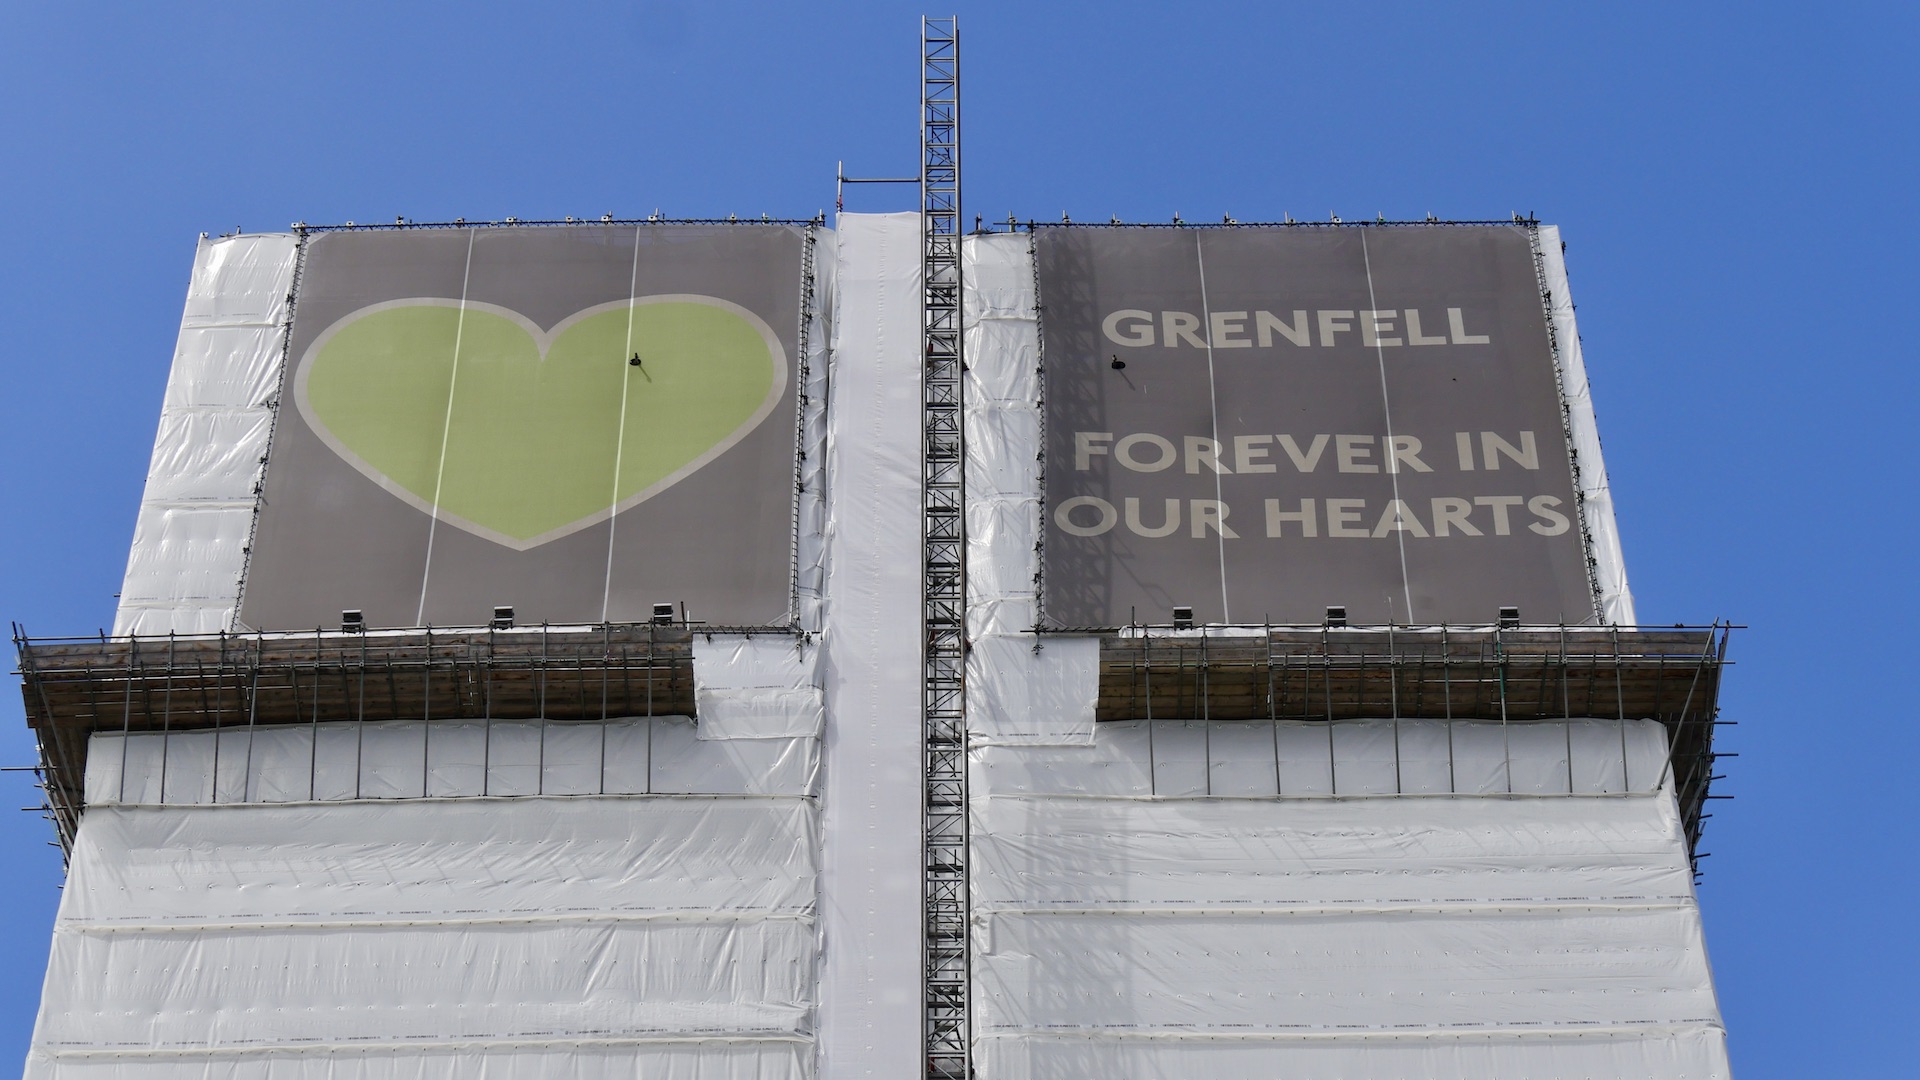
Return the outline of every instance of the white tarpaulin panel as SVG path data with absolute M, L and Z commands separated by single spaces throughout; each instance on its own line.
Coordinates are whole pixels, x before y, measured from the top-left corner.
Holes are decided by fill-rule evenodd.
M 1089 745 L 1093 742 L 1095 706 L 1098 698 L 1099 638 L 1052 636 L 1037 641 L 1033 635 L 999 635 L 975 640 L 968 657 L 969 685 L 981 688 L 970 703 L 969 728 L 973 742 L 1015 745 Z
M 409 801 L 287 806 L 93 807 L 83 822 L 59 919 L 29 1076 L 305 1075 L 317 1061 L 339 1076 L 522 1075 L 809 1076 L 817 938 L 813 918 L 818 846 L 814 810 L 807 799 L 609 797 Z
M 259 234 L 200 241 L 114 629 L 115 634 L 203 633 L 231 628 L 251 528 L 257 485 L 267 454 L 273 422 L 273 395 L 280 381 L 288 306 L 298 245 L 292 234 Z
M 963 415 L 966 437 L 968 616 L 971 645 L 967 666 L 969 739 L 975 744 L 1087 746 L 1093 742 L 1098 675 L 1098 638 L 1051 636 L 1040 642 L 1034 634 L 1039 561 L 1037 524 L 1041 490 L 1042 413 L 1039 407 L 1038 326 L 1032 254 L 1028 237 L 1016 234 L 971 236 L 964 241 L 965 287 L 963 306 L 967 366 Z
M 819 741 L 811 737 L 703 741 L 690 719 L 654 716 L 601 722 L 500 720 L 375 721 L 163 733 L 98 733 L 91 738 L 86 781 L 88 804 L 133 803 L 185 804 L 599 794 L 811 795 L 818 769 Z
M 50 1048 L 162 1049 L 489 1037 L 513 1040 L 619 1032 L 631 1035 L 792 1034 L 802 1028 L 810 1010 L 814 936 L 810 920 L 708 919 L 520 921 L 501 923 L 439 914 L 430 927 L 419 923 L 282 928 L 209 926 L 152 932 L 61 927 L 49 968 L 40 1045 Z
M 29 1076 L 53 1076 L 63 1080 L 344 1080 L 474 1080 L 546 1080 L 558 1076 L 595 1080 L 644 1076 L 649 1080 L 801 1080 L 812 1075 L 813 1046 L 803 1039 L 700 1040 L 642 1039 L 565 1039 L 509 1043 L 407 1044 L 403 1046 L 354 1044 L 329 1047 L 324 1052 L 240 1054 L 208 1053 L 88 1056 L 72 1052 L 53 1059 L 36 1052 L 29 1060 Z
M 1702 937 L 1683 827 L 1664 770 L 1664 730 L 1651 721 L 1578 720 L 1519 723 L 1365 720 L 1332 723 L 1159 720 L 1099 724 L 1092 747 L 976 747 L 971 805 L 975 1062 L 984 1078 L 1173 1077 L 1639 1078 L 1728 1076 L 1723 1036 Z
M 68 924 L 95 927 L 251 923 L 323 923 L 353 920 L 403 921 L 427 912 L 488 912 L 500 917 L 593 914 L 629 916 L 756 911 L 798 917 L 814 909 L 815 817 L 804 800 L 785 798 L 548 798 L 502 803 L 489 800 L 452 800 L 421 806 L 363 803 L 335 806 L 222 807 L 189 814 L 97 805 L 89 811 L 72 859 L 89 872 L 68 889 L 61 917 Z
M 835 342 L 834 309 L 839 268 L 837 235 L 833 230 L 815 229 L 811 253 L 813 278 L 811 307 L 808 311 L 804 379 L 801 386 L 799 442 L 799 490 L 795 510 L 795 568 L 796 622 L 802 630 L 822 631 L 828 555 L 829 481 L 827 475 L 830 387 Z
M 1676 810 L 1665 796 L 1509 800 L 1472 798 L 1249 801 L 1241 799 L 1125 799 L 1000 796 L 976 801 L 972 821 L 977 843 L 973 882 L 976 912 L 1001 910 L 1317 908 L 1325 905 L 1382 904 L 1439 907 L 1503 902 L 1686 903 L 1692 898 L 1691 877 Z
M 1125 1077 L 1131 1080 L 1354 1080 L 1643 1080 L 1654 1077 L 1676 1080 L 1725 1080 L 1729 1077 L 1723 1032 L 1716 1026 L 1651 1026 L 1631 1031 L 1585 1029 L 1538 1034 L 1419 1032 L 1396 1036 L 1239 1037 L 1215 1034 L 1196 1038 L 1090 1039 L 1060 1032 L 984 1039 L 977 1045 L 976 1064 L 984 1077 L 1029 1077 L 1033 1080 L 1082 1080 L 1089 1077 Z
M 839 220 L 834 372 L 828 443 L 831 501 L 828 533 L 826 699 L 831 715 L 824 742 L 824 833 L 821 906 L 823 948 L 819 1042 L 821 1075 L 843 1080 L 897 1080 L 923 1071 L 921 977 L 921 590 L 921 246 L 918 214 L 842 215 Z
M 1097 725 L 1091 745 L 1014 747 L 981 740 L 971 755 L 977 792 L 1163 796 L 1333 796 L 1454 794 L 1513 795 L 1600 794 L 1653 791 L 1669 784 L 1664 728 L 1653 720 L 1581 719 L 1525 722 L 1362 719 L 1333 722 L 1157 720 L 1107 722 Z
M 1634 604 L 1628 581 L 1610 486 L 1605 468 L 1594 407 L 1575 318 L 1559 229 L 1553 225 L 1539 228 L 1538 243 L 1547 302 L 1558 351 L 1559 379 L 1567 410 L 1568 432 L 1578 476 L 1582 506 L 1604 622 L 1630 626 L 1636 623 Z
M 983 1029 L 1103 1029 L 1204 1032 L 1619 1025 L 1645 1020 L 1707 1023 L 1718 1021 L 1696 911 L 1679 908 L 1531 908 L 1508 906 L 1469 911 L 1101 912 L 988 915 L 976 972 L 976 1022 Z
M 818 672 L 819 648 L 809 639 L 777 634 L 742 635 L 699 635 L 693 641 L 693 660 L 699 737 L 706 740 L 817 737 L 825 724 L 824 703 Z
M 1032 257 L 1028 238 L 1013 234 L 967 237 L 963 244 L 964 275 L 963 318 L 967 364 L 963 402 L 967 454 L 969 631 L 973 638 L 1025 634 L 1035 627 L 1038 553 L 1035 547 L 1040 487 L 1040 425 L 1038 365 L 1038 327 Z

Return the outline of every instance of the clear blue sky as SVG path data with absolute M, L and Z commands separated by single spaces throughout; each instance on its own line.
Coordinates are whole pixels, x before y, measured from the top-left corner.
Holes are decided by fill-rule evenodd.
M 1911 856 L 1920 743 L 1905 690 L 1913 663 L 1900 619 L 1917 608 L 1912 417 L 1916 393 L 1916 8 L 1886 4 L 1457 4 L 1309 3 L 1048 5 L 963 3 L 966 212 L 1001 218 L 1219 218 L 1505 217 L 1515 210 L 1561 224 L 1639 611 L 1645 622 L 1740 620 L 1724 702 L 1725 794 L 1708 826 L 1702 907 L 1736 1067 L 1743 1078 L 1913 1076 L 1910 1024 L 1920 1012 Z M 894 4 L 80 4 L 17 0 L 0 11 L 0 201 L 14 215 L 0 246 L 0 613 L 42 635 L 86 633 L 111 621 L 197 234 L 311 222 L 587 215 L 809 215 L 832 206 L 835 161 L 862 175 L 904 175 L 915 169 L 917 8 Z M 0 928 L 0 1064 L 25 1054 L 62 875 L 50 827 L 28 812 L 0 817 L 10 876 Z M 0 695 L 0 764 L 29 764 L 32 745 L 12 689 Z M 864 189 L 848 209 L 906 209 L 908 192 Z M 0 775 L 10 807 L 37 801 L 22 773 Z

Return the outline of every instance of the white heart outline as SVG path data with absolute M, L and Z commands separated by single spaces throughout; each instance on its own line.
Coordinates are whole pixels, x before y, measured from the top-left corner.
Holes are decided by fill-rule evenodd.
M 517 311 L 499 305 L 440 297 L 413 297 L 380 302 L 356 310 L 334 321 L 312 341 L 296 367 L 293 390 L 296 406 L 307 427 L 339 457 L 390 494 L 426 514 L 493 543 L 519 551 L 527 551 L 605 521 L 677 484 L 740 442 L 770 416 L 788 389 L 790 370 L 785 351 L 771 327 L 755 313 L 738 304 L 720 298 L 696 294 L 659 294 L 598 304 L 576 312 L 545 330 Z M 432 504 L 378 470 L 335 436 L 318 416 L 308 398 L 308 380 L 313 362 L 334 336 L 359 319 L 387 310 L 415 307 L 436 307 L 481 311 L 503 317 L 521 327 L 537 345 L 541 364 L 545 362 L 550 346 L 572 326 L 585 319 L 611 311 L 663 303 L 692 303 L 718 308 L 742 318 L 762 336 L 774 368 L 768 395 L 750 416 L 731 433 L 675 471 L 629 497 L 562 526 L 523 540 L 498 532 Z

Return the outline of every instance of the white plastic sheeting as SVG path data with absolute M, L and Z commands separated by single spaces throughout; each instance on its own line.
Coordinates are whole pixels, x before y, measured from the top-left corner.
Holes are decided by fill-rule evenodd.
M 809 639 L 788 635 L 701 635 L 693 640 L 693 663 L 699 736 L 703 739 L 770 739 L 820 736 L 825 722 L 824 700 L 818 673 L 819 648 Z
M 1708 1077 L 1729 1075 L 1684 834 L 1665 767 L 1664 730 L 1654 721 L 1581 720 L 1520 722 L 1376 720 L 1305 722 L 1159 720 L 1099 724 L 1092 747 L 979 746 L 974 752 L 971 827 L 976 1064 L 983 1078 L 1364 1076 L 1474 1080 L 1484 1077 Z
M 1367 1035 L 1330 1033 L 1302 1038 L 1223 1034 L 1194 1038 L 1122 1037 L 1091 1039 L 1070 1033 L 1045 1032 L 1016 1038 L 987 1037 L 978 1044 L 975 1063 L 982 1076 L 1051 1078 L 1126 1077 L 1130 1080 L 1275 1080 L 1502 1080 L 1722 1080 L 1730 1076 L 1722 1032 L 1715 1027 L 1646 1025 L 1625 1031 L 1596 1029 L 1549 1033 L 1424 1031 Z
M 818 846 L 813 808 L 799 798 L 603 797 L 365 802 L 319 806 L 91 807 L 79 832 L 27 1076 L 454 1076 L 575 1076 L 808 1077 L 816 948 L 812 917 Z
M 1098 639 L 1055 636 L 1036 638 L 1041 466 L 1037 449 L 1043 445 L 1038 364 L 1038 325 L 1033 262 L 1029 238 L 1018 233 L 967 237 L 963 249 L 965 284 L 963 308 L 967 370 L 963 408 L 966 440 L 968 615 L 971 649 L 968 660 L 968 724 L 970 741 L 977 745 L 1091 745 L 1093 737 L 1098 675 Z
M 968 658 L 970 691 L 977 686 L 978 694 L 970 694 L 969 734 L 974 745 L 1089 746 L 1093 741 L 1093 719 L 1098 698 L 1099 638 L 1024 634 L 987 636 L 974 641 Z
M 268 451 L 283 355 L 289 301 L 298 246 L 289 234 L 255 234 L 200 241 L 114 627 L 114 634 L 206 633 L 231 628 L 252 524 L 257 484 Z
M 639 794 L 813 795 L 819 765 L 818 740 L 808 738 L 715 741 L 699 739 L 694 722 L 677 716 L 589 722 L 476 720 L 335 722 L 309 725 L 159 733 L 99 733 L 90 738 L 86 782 L 87 804 L 179 805 L 546 795 Z
M 1599 593 L 1602 622 L 1611 624 L 1635 626 L 1636 616 L 1624 562 L 1612 495 L 1602 455 L 1599 433 L 1572 302 L 1559 228 L 1545 225 L 1539 229 L 1538 240 L 1550 316 L 1558 346 L 1561 392 L 1566 403 L 1570 439 L 1578 474 L 1584 519 Z
M 1032 256 L 1028 238 L 1017 233 L 967 237 L 963 246 L 963 325 L 967 360 L 963 406 L 967 449 L 969 634 L 975 639 L 1028 632 L 1036 625 L 1037 533 L 1040 494 L 1038 336 Z
M 921 252 L 918 214 L 840 216 L 833 376 L 828 447 L 831 492 L 825 684 L 831 719 L 825 735 L 821 896 L 820 1075 L 838 1080 L 894 1080 L 923 1072 L 921 978 L 921 687 L 920 578 Z
M 838 237 L 832 229 L 812 228 L 811 268 L 813 276 L 806 319 L 805 368 L 799 405 L 799 489 L 795 511 L 795 619 L 800 629 L 817 632 L 824 628 L 824 593 L 826 588 L 828 499 L 827 447 L 834 339 L 833 304 L 837 293 Z
M 1610 794 L 1654 791 L 1669 785 L 1664 728 L 1652 720 L 1584 719 L 1522 722 L 1366 719 L 1334 722 L 1154 720 L 1100 723 L 1093 743 L 1085 747 L 977 747 L 971 756 L 974 787 L 979 793 L 1191 797 Z
M 594 1080 L 644 1076 L 649 1080 L 797 1080 L 811 1075 L 812 1045 L 803 1039 L 676 1040 L 668 1038 L 576 1038 L 518 1043 L 501 1040 L 484 1043 L 484 1057 L 473 1043 L 435 1044 L 415 1040 L 399 1046 L 354 1044 L 330 1047 L 325 1052 L 183 1053 L 118 1053 L 96 1057 L 69 1051 L 54 1062 L 40 1055 L 30 1059 L 27 1076 L 69 1080 L 341 1080 L 348 1077 L 376 1080 L 544 1080 L 557 1076 Z
M 974 869 L 975 913 L 1135 909 L 1286 910 L 1309 912 L 1333 906 L 1375 903 L 1438 910 L 1497 903 L 1685 904 L 1692 898 L 1690 865 L 1674 841 L 1680 829 L 1670 799 L 1650 795 L 1510 801 L 1484 798 L 1312 800 L 1255 803 L 1233 799 L 1124 799 L 1005 795 L 978 801 L 972 825 L 983 838 Z

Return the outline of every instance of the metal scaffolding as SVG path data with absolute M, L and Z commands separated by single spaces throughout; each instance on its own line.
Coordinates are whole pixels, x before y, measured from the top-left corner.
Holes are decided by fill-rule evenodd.
M 84 782 L 90 738 L 94 733 L 255 732 L 264 727 L 401 719 L 448 719 L 569 721 L 695 713 L 691 627 L 647 623 L 566 627 L 231 634 L 153 637 L 28 639 L 17 625 L 14 634 L 27 719 L 38 740 L 40 781 L 62 848 L 70 850 L 84 803 Z
M 924 1039 L 927 1077 L 955 1080 L 969 1076 L 967 802 L 965 743 L 964 465 L 962 427 L 961 238 L 957 18 L 922 18 L 921 207 L 923 242 L 923 327 L 925 356 L 923 400 L 924 750 Z
M 1667 730 L 1668 772 L 1659 786 L 1672 786 L 1696 861 L 1709 790 L 1720 754 L 1713 749 L 1719 690 L 1731 626 L 1712 626 L 1659 628 L 1576 626 L 1480 627 L 1218 627 L 1197 631 L 1145 626 L 1101 634 L 1097 720 L 1108 721 L 1143 719 L 1333 721 L 1359 718 L 1521 722 L 1570 718 L 1653 719 Z

